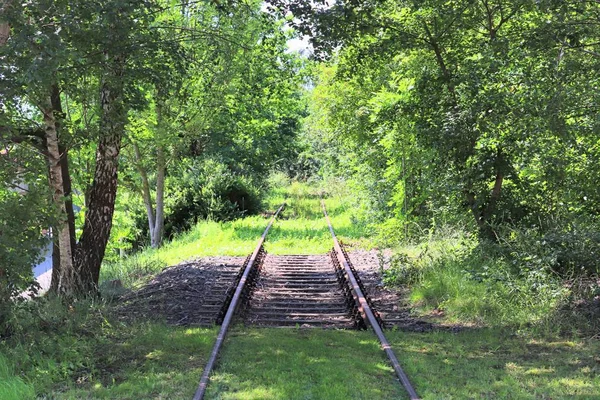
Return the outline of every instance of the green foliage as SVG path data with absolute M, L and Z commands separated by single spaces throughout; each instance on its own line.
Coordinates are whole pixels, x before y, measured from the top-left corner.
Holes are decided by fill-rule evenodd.
M 260 209 L 261 197 L 263 190 L 248 177 L 236 174 L 228 169 L 224 163 L 208 159 L 203 160 L 190 160 L 185 168 L 180 171 L 181 175 L 173 178 L 172 189 L 172 204 L 168 208 L 168 215 L 166 221 L 166 228 L 167 236 L 171 236 L 177 232 L 181 232 L 188 229 L 201 220 L 208 219 L 219 221 L 227 221 L 248 214 L 256 214 Z
M 35 394 L 33 387 L 27 384 L 20 378 L 14 375 L 12 366 L 4 355 L 0 354 L 0 398 L 8 400 L 16 400 L 33 399 Z
M 342 176 L 349 180 L 361 205 L 363 217 L 380 231 L 382 244 L 422 240 L 431 231 L 445 225 L 465 227 L 469 232 L 478 232 L 483 246 L 490 240 L 504 247 L 497 255 L 524 274 L 557 272 L 564 276 L 581 273 L 598 274 L 596 222 L 597 217 L 599 200 L 596 186 L 598 142 L 598 92 L 590 93 L 590 88 L 598 86 L 598 32 L 588 28 L 597 24 L 598 8 L 586 2 L 503 2 L 433 1 L 418 2 L 401 1 L 338 3 L 324 10 L 301 6 L 295 1 L 278 2 L 295 12 L 301 29 L 312 30 L 318 52 L 328 51 L 329 61 L 312 69 L 316 85 L 310 94 L 310 115 L 306 121 L 305 133 L 313 147 L 323 153 L 321 169 L 322 176 Z M 411 266 L 397 275 L 412 274 Z
M 26 149 L 16 147 L 4 154 L 0 153 L 0 207 L 2 211 L 0 218 L 0 337 L 12 330 L 10 322 L 14 317 L 11 310 L 18 296 L 26 290 L 36 291 L 37 285 L 33 277 L 32 268 L 41 258 L 42 249 L 48 244 L 49 240 L 44 234 L 51 224 L 51 219 L 44 185 L 44 181 L 34 181 L 28 186 L 22 181 L 32 177 L 36 177 L 39 165 L 34 162 L 23 165 L 16 164 L 12 158 Z

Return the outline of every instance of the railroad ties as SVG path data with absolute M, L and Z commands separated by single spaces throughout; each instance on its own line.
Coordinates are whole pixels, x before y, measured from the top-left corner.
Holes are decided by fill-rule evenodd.
M 398 377 L 405 388 L 411 400 L 420 399 L 408 379 L 381 328 L 383 324 L 378 313 L 371 308 L 372 303 L 358 275 L 351 264 L 347 255 L 337 240 L 323 201 L 322 207 L 335 246 L 330 255 L 292 255 L 278 256 L 265 254 L 263 245 L 271 226 L 286 204 L 283 204 L 273 216 L 252 254 L 248 259 L 236 280 L 236 288 L 227 291 L 226 300 L 221 309 L 217 323 L 222 322 L 216 341 L 193 399 L 202 400 L 220 349 L 223 344 L 229 326 L 236 312 L 244 314 L 246 324 L 259 326 L 282 327 L 362 328 L 369 325 L 376 334 Z
M 314 327 L 348 329 L 354 328 L 356 324 L 352 314 L 352 306 L 348 304 L 348 299 L 341 288 L 336 272 L 329 255 L 287 255 L 283 256 L 267 255 L 265 259 L 247 310 L 245 314 L 245 323 L 249 325 L 280 327 Z

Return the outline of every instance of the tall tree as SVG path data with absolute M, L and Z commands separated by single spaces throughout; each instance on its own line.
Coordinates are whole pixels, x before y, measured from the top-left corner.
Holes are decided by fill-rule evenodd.
M 471 214 L 482 238 L 495 239 L 493 225 L 505 221 L 517 221 L 532 213 L 539 215 L 547 212 L 550 200 L 539 195 L 540 182 L 553 187 L 564 197 L 572 199 L 573 186 L 566 184 L 565 178 L 573 179 L 581 174 L 570 173 L 579 163 L 571 154 L 594 154 L 594 145 L 585 149 L 576 142 L 591 139 L 589 133 L 598 127 L 592 122 L 598 96 L 587 91 L 585 87 L 591 87 L 583 76 L 596 81 L 593 64 L 597 32 L 587 28 L 597 24 L 598 5 L 591 2 L 533 2 L 513 0 L 447 1 L 421 1 L 334 2 L 330 7 L 311 6 L 295 1 L 278 3 L 296 13 L 298 28 L 312 34 L 318 55 L 338 57 L 337 79 L 349 83 L 354 90 L 389 91 L 401 78 L 411 82 L 410 87 L 394 93 L 405 97 L 387 114 L 389 123 L 408 127 L 414 133 L 418 147 L 433 151 L 435 155 L 430 161 L 437 177 L 442 176 L 446 182 L 445 193 L 452 192 L 460 205 Z M 345 135 L 362 145 L 381 138 L 375 131 L 360 135 Z M 367 94 L 365 104 L 353 107 L 368 123 L 370 106 Z M 373 129 L 372 123 L 353 126 L 339 122 L 355 131 Z M 395 152 L 402 153 L 400 142 Z M 389 77 L 389 69 L 397 75 Z
M 118 160 L 129 110 L 144 105 L 145 101 L 138 87 L 149 79 L 168 79 L 159 75 L 166 66 L 157 63 L 155 53 L 177 54 L 177 43 L 167 43 L 153 24 L 161 7 L 154 1 L 133 2 L 116 0 L 101 4 L 91 1 L 74 7 L 67 1 L 45 1 L 41 0 L 18 7 L 9 7 L 2 11 L 14 31 L 1 50 L 8 63 L 3 71 L 3 77 L 9 89 L 5 97 L 9 104 L 2 122 L 6 136 L 33 131 L 40 120 L 44 128 L 44 142 L 56 207 L 60 216 L 57 225 L 60 263 L 54 263 L 53 285 L 59 293 L 71 296 L 96 291 L 100 268 L 111 230 L 117 187 Z M 74 249 L 74 230 L 69 224 L 70 203 L 68 199 L 70 180 L 67 168 L 61 168 L 60 161 L 67 162 L 67 146 L 69 134 L 80 134 L 80 139 L 94 139 L 96 146 L 93 179 L 86 191 L 85 220 L 80 238 Z M 97 100 L 91 102 L 97 111 L 96 127 L 92 130 L 61 132 L 59 119 L 64 118 L 60 101 L 62 96 L 80 99 L 90 93 L 82 94 L 74 85 L 83 75 L 96 84 Z M 29 105 L 37 105 L 41 112 L 37 116 Z M 25 129 L 19 129 L 20 119 L 30 126 Z

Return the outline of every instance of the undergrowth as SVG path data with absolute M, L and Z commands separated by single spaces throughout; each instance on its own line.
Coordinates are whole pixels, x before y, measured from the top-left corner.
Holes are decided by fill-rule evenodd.
M 15 376 L 12 364 L 7 359 L 7 358 L 0 353 L 0 397 L 4 400 L 20 400 L 34 397 L 35 392 L 32 386 L 27 384 L 20 377 Z
M 385 282 L 390 285 L 406 285 L 411 289 L 410 300 L 415 308 L 422 313 L 453 323 L 492 327 L 509 327 L 517 332 L 539 335 L 560 335 L 595 336 L 600 330 L 600 309 L 594 300 L 598 286 L 596 280 L 584 277 L 565 279 L 554 270 L 550 261 L 539 256 L 531 246 L 517 245 L 513 243 L 485 243 L 461 230 L 446 227 L 428 236 L 427 240 L 415 245 L 398 248 L 391 258 L 391 266 L 385 273 Z
M 406 285 L 411 289 L 410 300 L 419 312 L 454 323 L 473 325 L 472 329 L 456 333 L 409 334 L 402 332 L 388 332 L 389 338 L 423 399 L 479 397 L 486 398 L 598 398 L 600 394 L 598 341 L 550 339 L 557 334 L 592 336 L 600 330 L 600 319 L 582 311 L 582 300 L 597 297 L 595 283 L 581 279 L 559 277 L 544 258 L 527 257 L 533 245 L 514 245 L 500 252 L 497 246 L 484 245 L 458 228 L 439 229 L 422 233 L 423 240 L 398 246 L 384 275 L 387 285 Z M 13 317 L 11 335 L 0 340 L 0 399 L 157 398 L 186 399 L 192 396 L 216 335 L 216 329 L 173 327 L 160 322 L 122 320 L 114 313 L 106 299 L 65 302 L 50 296 L 18 304 Z M 239 328 L 229 338 L 208 392 L 218 399 L 278 399 L 301 398 L 337 399 L 358 398 L 372 399 L 403 398 L 389 367 L 371 333 L 292 329 L 288 331 Z M 286 181 L 284 186 L 274 186 L 264 210 L 273 211 L 284 201 L 289 205 L 272 229 L 266 245 L 269 253 L 326 253 L 332 244 L 319 204 L 324 197 L 337 234 L 346 242 L 366 250 L 387 239 L 373 236 L 374 230 L 357 217 L 351 193 L 333 182 L 313 186 Z M 247 255 L 254 247 L 271 215 L 266 214 L 222 223 L 206 220 L 159 250 L 150 250 L 102 267 L 102 280 L 120 279 L 130 289 L 142 284 L 164 267 L 196 256 L 223 255 Z

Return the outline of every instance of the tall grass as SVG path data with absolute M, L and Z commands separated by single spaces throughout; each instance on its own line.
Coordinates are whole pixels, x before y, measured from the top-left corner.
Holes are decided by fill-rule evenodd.
M 0 399 L 5 400 L 20 400 L 31 399 L 35 397 L 35 393 L 34 388 L 26 383 L 19 377 L 14 375 L 14 371 L 11 365 L 4 355 L 0 354 Z
M 448 321 L 489 326 L 508 326 L 520 328 L 530 328 L 551 329 L 554 322 L 554 313 L 567 294 L 560 279 L 548 269 L 525 270 L 499 252 L 494 246 L 480 243 L 476 238 L 457 229 L 445 228 L 418 245 L 399 249 L 386 276 L 387 283 L 398 285 L 405 284 L 411 287 L 410 301 L 425 312 L 433 310 L 444 313 Z

